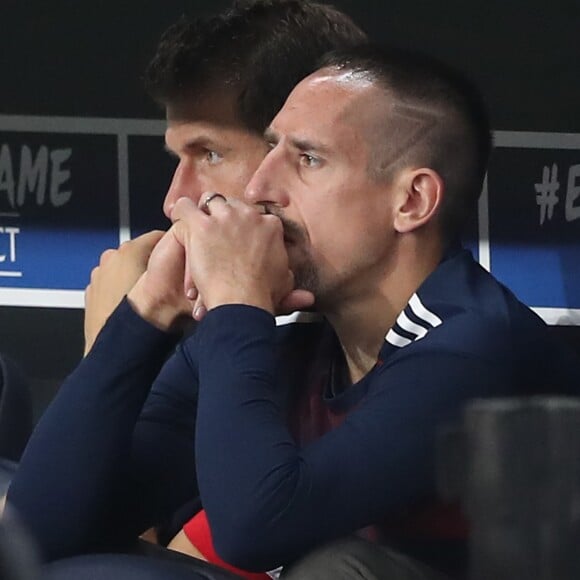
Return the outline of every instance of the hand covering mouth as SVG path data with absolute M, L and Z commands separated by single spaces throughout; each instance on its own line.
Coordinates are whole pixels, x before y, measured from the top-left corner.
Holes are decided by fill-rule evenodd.
M 278 217 L 281 221 L 283 226 L 283 238 L 285 244 L 295 244 L 305 239 L 306 237 L 301 227 L 295 222 L 285 218 L 277 208 L 264 204 L 263 203 L 264 213 Z

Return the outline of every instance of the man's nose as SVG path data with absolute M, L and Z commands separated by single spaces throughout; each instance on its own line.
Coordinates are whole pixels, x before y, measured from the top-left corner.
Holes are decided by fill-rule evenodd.
M 197 204 L 202 192 L 197 172 L 193 164 L 185 160 L 181 160 L 178 165 L 175 171 L 170 185 L 165 197 L 163 205 L 163 211 L 166 217 L 170 219 L 171 214 L 173 207 L 178 199 L 182 197 L 187 197 Z
M 271 205 L 280 207 L 284 207 L 288 205 L 288 197 L 285 185 L 286 175 L 284 168 L 283 158 L 273 150 L 266 156 L 257 169 L 246 187 L 244 194 L 244 199 L 251 204 L 262 205 Z

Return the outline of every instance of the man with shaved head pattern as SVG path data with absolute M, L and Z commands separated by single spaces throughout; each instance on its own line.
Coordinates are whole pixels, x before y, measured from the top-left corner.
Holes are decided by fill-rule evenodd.
M 282 576 L 292 580 L 309 578 L 426 579 L 466 575 L 466 526 L 457 510 L 438 501 L 435 486 L 435 442 L 439 426 L 458 420 L 466 403 L 475 398 L 556 392 L 572 393 L 580 387 L 579 364 L 549 338 L 544 323 L 478 264 L 459 242 L 462 228 L 475 208 L 491 147 L 487 115 L 476 90 L 459 75 L 440 64 L 417 55 L 367 47 L 336 52 L 325 57 L 318 70 L 299 82 L 265 132 L 268 151 L 239 200 L 221 192 L 206 192 L 197 203 L 186 197 L 177 198 L 168 212 L 174 225 L 153 248 L 146 270 L 108 321 L 72 382 L 90 382 L 104 356 L 113 357 L 120 376 L 115 388 L 134 389 L 139 372 L 150 376 L 151 354 L 171 350 L 173 331 L 182 313 L 183 293 L 195 295 L 207 311 L 195 333 L 181 344 L 172 366 L 159 380 L 178 382 L 196 392 L 195 463 L 200 495 L 216 552 L 225 561 L 246 570 L 269 571 L 283 565 Z M 286 304 L 314 308 L 322 319 L 312 323 L 276 325 L 275 314 Z M 139 334 L 141 338 L 114 352 L 118 339 Z M 45 437 L 54 437 L 56 414 L 45 428 Z M 170 464 L 167 477 L 180 473 Z

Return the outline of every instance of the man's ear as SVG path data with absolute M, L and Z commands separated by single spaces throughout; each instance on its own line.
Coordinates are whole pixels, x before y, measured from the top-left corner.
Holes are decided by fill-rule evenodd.
M 421 168 L 406 171 L 399 182 L 400 190 L 400 203 L 395 209 L 394 229 L 400 233 L 410 232 L 432 220 L 440 207 L 443 200 L 444 188 L 443 180 L 437 172 L 428 168 Z

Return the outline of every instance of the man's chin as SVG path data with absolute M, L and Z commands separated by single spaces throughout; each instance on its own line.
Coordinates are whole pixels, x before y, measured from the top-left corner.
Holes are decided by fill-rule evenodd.
M 317 271 L 308 263 L 302 263 L 294 266 L 291 262 L 290 268 L 294 275 L 294 288 L 297 289 L 306 290 L 312 293 L 316 300 L 319 287 L 319 280 Z

